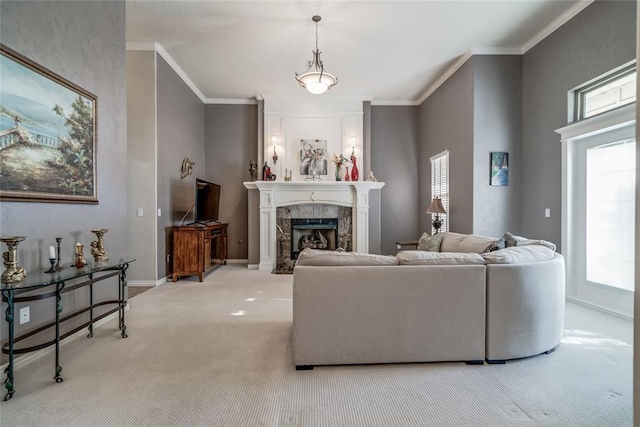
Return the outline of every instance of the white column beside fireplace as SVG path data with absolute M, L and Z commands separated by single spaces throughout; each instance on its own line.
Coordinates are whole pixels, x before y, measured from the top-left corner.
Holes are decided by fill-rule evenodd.
M 360 181 L 356 182 L 342 181 L 257 181 L 243 183 L 248 190 L 258 190 L 260 194 L 259 201 L 260 218 L 259 223 L 260 253 L 259 270 L 266 270 L 270 271 L 275 268 L 277 232 L 276 227 L 276 208 L 284 206 L 303 204 L 327 204 L 352 207 L 353 251 L 368 253 L 369 249 L 369 192 L 373 189 L 381 189 L 385 184 L 381 182 Z

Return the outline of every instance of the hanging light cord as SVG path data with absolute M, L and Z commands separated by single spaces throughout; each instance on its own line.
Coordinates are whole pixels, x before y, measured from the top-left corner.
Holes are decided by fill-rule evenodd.
M 320 68 L 320 72 L 319 81 L 322 81 L 322 77 L 324 72 L 324 68 L 322 63 L 320 59 L 320 54 L 318 46 L 318 20 L 315 21 L 316 27 L 316 50 L 314 54 L 315 58 L 316 66 L 316 72 L 319 66 Z

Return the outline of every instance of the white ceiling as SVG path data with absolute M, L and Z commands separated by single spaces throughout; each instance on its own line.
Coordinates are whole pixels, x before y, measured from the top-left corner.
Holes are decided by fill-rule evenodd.
M 306 92 L 294 80 L 294 73 L 304 71 L 315 47 L 315 26 L 311 19 L 316 13 L 322 17 L 319 27 L 319 45 L 326 71 L 338 77 L 339 83 L 323 96 L 356 96 L 382 103 L 414 103 L 470 48 L 496 48 L 487 52 L 520 53 L 527 49 L 544 34 L 588 3 L 581 0 L 423 1 L 150 1 L 127 0 L 127 46 L 158 42 L 206 98 L 248 99 L 259 95 L 300 95 Z

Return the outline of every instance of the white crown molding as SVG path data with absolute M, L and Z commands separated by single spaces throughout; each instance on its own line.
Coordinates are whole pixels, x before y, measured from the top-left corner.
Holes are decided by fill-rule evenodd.
M 250 99 L 243 99 L 221 98 L 206 98 L 204 101 L 205 104 L 224 104 L 247 105 L 257 105 L 257 100 L 249 98 Z
M 471 58 L 472 54 L 472 50 L 467 50 L 463 55 L 458 58 L 459 59 L 447 69 L 425 92 L 417 101 L 417 105 L 421 104 L 443 84 L 460 68 Z
M 419 105 L 418 101 L 387 101 L 382 100 L 378 101 L 371 101 L 371 105 L 374 106 L 417 106 Z
M 587 7 L 595 0 L 579 0 L 576 4 L 566 11 L 520 47 L 494 48 L 471 48 L 462 55 L 415 101 L 374 101 L 371 96 L 352 96 L 344 97 L 340 96 L 334 97 L 346 100 L 359 99 L 363 101 L 371 101 L 372 106 L 419 106 L 445 82 L 474 55 L 522 55 L 528 51 Z M 280 95 L 269 95 L 257 94 L 255 98 L 244 99 L 224 98 L 206 98 L 199 89 L 163 47 L 160 43 L 146 42 L 126 42 L 127 51 L 157 51 L 171 67 L 193 91 L 204 104 L 226 104 L 253 105 L 257 104 L 257 100 L 263 100 L 267 98 L 278 98 Z
M 156 42 L 156 51 L 169 65 L 187 85 L 202 102 L 204 103 L 206 99 L 204 95 L 188 76 L 171 56 L 164 48 L 163 46 Z
M 473 48 L 467 51 L 432 84 L 418 100 L 415 105 L 420 105 L 457 71 L 469 59 L 474 55 L 522 55 L 532 48 L 549 35 L 591 4 L 595 0 L 578 0 L 580 1 L 557 18 L 550 24 L 526 42 L 519 48 Z
M 567 22 L 592 3 L 595 0 L 579 0 L 576 4 L 562 14 L 546 27 L 522 45 L 522 54 L 524 54 L 548 36 Z

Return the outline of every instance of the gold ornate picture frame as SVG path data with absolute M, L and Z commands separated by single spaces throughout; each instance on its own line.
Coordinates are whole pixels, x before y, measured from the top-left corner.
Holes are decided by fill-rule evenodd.
M 0 43 L 0 201 L 56 202 L 61 203 L 98 203 L 97 168 L 97 97 L 76 85 L 5 46 Z

